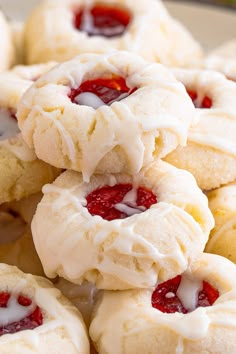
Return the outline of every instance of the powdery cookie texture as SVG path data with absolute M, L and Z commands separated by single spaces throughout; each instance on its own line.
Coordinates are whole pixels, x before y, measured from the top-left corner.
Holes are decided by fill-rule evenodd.
M 36 153 L 39 158 L 57 167 L 81 171 L 87 182 L 95 170 L 99 173 L 109 172 L 116 173 L 127 171 L 135 174 L 145 165 L 156 158 L 162 157 L 172 150 L 179 144 L 185 144 L 189 126 L 194 118 L 194 107 L 183 86 L 161 64 L 149 64 L 141 58 L 127 52 L 113 52 L 106 55 L 87 54 L 81 55 L 72 60 L 57 66 L 48 73 L 42 76 L 24 95 L 19 105 L 17 115 L 24 139 L 30 146 L 35 148 Z
M 65 0 L 59 1 L 47 0 L 41 2 L 33 11 L 26 22 L 25 31 L 26 62 L 30 64 L 54 60 L 61 62 L 72 58 L 81 53 L 104 53 L 112 49 L 129 51 L 142 56 L 147 60 L 153 62 L 157 61 L 170 66 L 199 66 L 202 62 L 202 51 L 200 46 L 183 26 L 169 15 L 161 1 L 153 0 L 108 0 L 104 1 L 92 0 Z
M 0 11 L 0 34 L 1 32 L 0 41 L 0 72 L 8 69 L 13 63 L 15 59 L 13 40 L 10 27 L 6 20 L 6 19 L 1 10 Z
M 0 284 L 1 288 L 0 295 L 1 300 L 0 339 L 0 352 L 6 354 L 30 354 L 34 353 L 41 354 L 49 354 L 53 353 L 62 354 L 66 353 L 75 354 L 89 354 L 89 343 L 84 323 L 79 312 L 49 281 L 44 278 L 23 273 L 16 267 L 0 264 Z
M 235 39 L 224 43 L 219 47 L 212 51 L 207 57 L 205 61 L 205 65 L 207 69 L 215 70 L 221 72 L 229 79 L 236 81 L 236 41 Z
M 59 170 L 38 159 L 33 151 L 24 141 L 21 135 L 15 114 L 18 102 L 23 94 L 31 85 L 32 81 L 20 78 L 20 75 L 10 72 L 0 73 L 0 172 L 0 204 L 12 200 L 18 200 L 29 195 L 40 191 L 44 184 L 53 181 L 55 177 L 59 174 Z M 41 67 L 38 74 L 42 69 Z
M 236 287 L 235 283 L 236 271 L 235 265 L 225 258 L 215 255 L 203 254 L 201 258 L 192 264 L 190 269 L 180 276 L 158 285 L 156 289 L 136 290 L 119 292 L 105 291 L 96 305 L 90 329 L 90 335 L 100 354 L 168 354 L 172 353 L 185 354 L 189 353 L 194 354 L 203 353 L 216 354 L 230 354 L 236 352 L 236 345 L 235 341 L 236 329 Z
M 34 197 L 27 198 L 23 201 L 9 203 L 5 203 L 0 206 L 0 262 L 16 266 L 24 272 L 44 276 L 43 269 L 34 245 L 30 228 L 30 223 L 36 208 L 38 198 Z
M 211 232 L 209 240 L 206 249 L 207 252 L 221 255 L 227 258 L 236 263 L 236 183 L 231 184 L 220 188 L 215 190 L 208 193 L 209 205 L 214 217 L 215 221 L 215 227 Z
M 45 274 L 52 278 L 58 275 L 74 283 L 80 284 L 85 280 L 95 283 L 97 287 L 115 290 L 154 286 L 157 281 L 163 281 L 178 274 L 186 269 L 190 261 L 198 256 L 202 252 L 207 241 L 209 232 L 213 226 L 213 218 L 208 208 L 206 196 L 201 192 L 191 174 L 186 171 L 180 170 L 162 161 L 158 161 L 140 172 L 134 179 L 127 174 L 99 175 L 92 176 L 90 183 L 84 182 L 81 174 L 71 171 L 66 171 L 51 185 L 47 185 L 43 187 L 44 196 L 38 207 L 32 222 L 32 230 L 35 246 L 44 268 Z
M 189 129 L 187 144 L 185 147 L 178 147 L 165 158 L 166 161 L 180 168 L 186 169 L 192 173 L 201 189 L 208 190 L 215 188 L 232 181 L 236 178 L 236 142 L 235 138 L 236 130 L 236 83 L 226 79 L 222 74 L 211 71 L 187 70 L 177 69 L 173 71 L 177 79 L 181 81 L 185 86 L 196 107 L 196 124 Z

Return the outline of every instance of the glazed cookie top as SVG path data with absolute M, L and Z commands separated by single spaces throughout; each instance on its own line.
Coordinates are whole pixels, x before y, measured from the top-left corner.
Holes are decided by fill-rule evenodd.
M 173 66 L 198 65 L 202 58 L 201 48 L 183 26 L 172 19 L 161 2 L 156 0 L 124 0 L 120 1 L 114 0 L 110 1 L 86 0 L 66 0 L 62 1 L 46 0 L 36 7 L 26 23 L 25 36 L 28 63 L 36 63 L 51 60 L 64 61 L 82 53 L 104 53 L 111 49 L 126 50 L 140 55 L 149 61 L 156 61 Z M 35 23 L 40 23 L 40 26 L 35 26 Z
M 50 277 L 61 276 L 75 283 L 81 284 L 85 280 L 93 282 L 99 289 L 126 289 L 153 286 L 158 281 L 167 279 L 185 270 L 191 260 L 197 257 L 203 251 L 210 231 L 213 226 L 213 219 L 208 207 L 206 197 L 197 186 L 195 181 L 191 174 L 161 161 L 158 161 L 140 172 L 134 179 L 127 174 L 93 175 L 89 183 L 84 182 L 81 174 L 71 171 L 66 171 L 51 185 L 44 186 L 43 190 L 44 196 L 38 207 L 32 223 L 32 230 L 35 246 L 44 268 L 45 273 Z
M 204 346 L 213 334 L 215 327 L 221 326 L 222 330 L 219 335 L 222 343 L 222 332 L 227 342 L 231 340 L 231 349 L 234 339 L 231 331 L 236 331 L 235 311 L 236 307 L 236 289 L 235 282 L 236 270 L 235 265 L 223 257 L 207 254 L 203 254 L 198 260 L 194 261 L 188 271 L 163 283 L 157 285 L 156 289 L 118 292 L 104 291 L 95 308 L 93 315 L 93 320 L 90 327 L 90 334 L 92 339 L 101 353 L 113 353 L 112 348 L 116 348 L 115 354 L 136 352 L 138 342 L 143 346 L 151 341 L 152 347 L 151 353 L 156 353 L 155 346 L 165 345 L 165 353 L 173 352 L 180 353 L 189 352 L 186 347 L 189 341 L 191 345 L 201 342 L 198 352 L 205 349 Z M 225 353 L 225 346 L 223 342 L 222 348 L 215 348 L 213 343 L 212 352 Z M 228 338 L 223 328 L 229 328 L 230 334 Z M 113 328 L 117 329 L 114 335 Z M 168 346 L 172 348 L 168 352 Z
M 232 40 L 225 43 L 211 52 L 208 56 L 205 61 L 205 65 L 207 69 L 209 69 L 219 71 L 223 73 L 227 78 L 231 80 L 236 81 L 236 40 Z
M 73 345 L 74 350 L 73 353 L 89 353 L 89 344 L 84 324 L 80 314 L 62 295 L 49 281 L 43 278 L 30 275 L 22 272 L 16 267 L 0 264 L 0 298 L 1 302 L 0 307 L 1 316 L 0 321 L 0 346 L 1 350 L 8 345 L 9 354 L 17 341 L 22 351 L 27 350 L 27 345 L 31 348 L 33 352 L 41 353 L 40 346 L 45 345 L 41 341 L 42 336 L 46 336 L 45 339 L 50 345 L 52 349 L 52 344 L 47 336 L 51 333 L 51 341 L 56 341 L 52 331 L 59 331 L 63 328 L 64 334 Z M 60 342 L 54 344 L 56 348 L 60 348 Z M 25 331 L 30 328 L 32 331 Z M 4 334 L 13 334 L 7 336 Z
M 113 52 L 105 55 L 87 54 L 81 55 L 72 60 L 59 65 L 43 76 L 30 88 L 21 100 L 17 115 L 24 139 L 30 146 L 35 148 L 36 153 L 39 158 L 57 167 L 82 171 L 84 178 L 87 182 L 97 167 L 100 172 L 120 172 L 126 168 L 130 173 L 137 173 L 142 167 L 154 159 L 164 156 L 178 145 L 185 143 L 188 129 L 193 119 L 194 113 L 194 108 L 183 86 L 175 80 L 171 73 L 160 64 L 149 64 L 141 58 L 127 52 Z M 125 162 L 119 169 L 119 160 L 120 154 Z M 116 161 L 118 166 L 110 161 Z
M 226 79 L 224 75 L 213 71 L 201 70 L 195 70 L 175 69 L 173 72 L 176 78 L 184 84 L 189 95 L 191 97 L 196 108 L 196 124 L 191 127 L 188 134 L 188 141 L 201 145 L 211 147 L 234 156 L 236 155 L 236 144 L 235 140 L 236 128 L 236 102 L 235 98 L 236 92 L 236 83 Z
M 11 34 L 10 28 L 2 12 L 0 10 L 0 34 L 1 32 L 0 41 L 0 51 L 1 55 L 0 68 L 0 72 L 6 70 L 13 64 L 14 60 L 14 53 L 13 42 Z

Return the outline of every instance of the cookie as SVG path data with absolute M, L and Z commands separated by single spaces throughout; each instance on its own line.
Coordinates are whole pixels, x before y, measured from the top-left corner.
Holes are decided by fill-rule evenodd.
M 17 105 L 24 92 L 31 86 L 32 81 L 21 78 L 12 72 L 0 73 L 0 119 L 1 117 L 0 129 L 0 204 L 6 202 L 23 198 L 40 191 L 43 185 L 53 180 L 60 172 L 59 170 L 38 159 L 32 149 L 30 149 L 21 136 L 17 120 L 15 116 Z M 41 67 L 38 74 L 42 69 Z
M 89 183 L 84 182 L 81 174 L 71 171 L 64 172 L 53 184 L 44 186 L 43 190 L 44 196 L 38 207 L 32 222 L 32 230 L 35 246 L 44 268 L 45 274 L 52 279 L 58 275 L 74 283 L 80 284 L 86 280 L 95 284 L 100 289 L 128 289 L 138 287 L 143 288 L 153 286 L 159 281 L 163 281 L 180 273 L 186 269 L 190 261 L 195 258 L 202 252 L 207 241 L 209 233 L 213 226 L 213 218 L 208 207 L 206 197 L 197 186 L 193 176 L 186 171 L 180 170 L 162 161 L 158 161 L 142 171 L 134 178 L 127 174 L 93 175 Z
M 209 69 L 221 72 L 229 79 L 235 81 L 236 81 L 236 40 L 232 40 L 227 42 L 222 44 L 222 45 L 211 52 L 207 57 L 205 61 L 205 65 L 207 69 Z
M 233 183 L 210 192 L 207 194 L 209 201 L 209 206 L 213 214 L 215 221 L 215 227 L 211 232 L 209 240 L 206 247 L 206 252 L 218 254 L 223 256 L 227 258 L 236 263 L 236 242 L 235 244 L 236 236 L 236 209 L 235 205 L 236 199 L 236 186 L 235 182 Z
M 0 9 L 0 34 L 1 32 L 0 41 L 0 51 L 1 55 L 0 66 L 0 72 L 6 70 L 12 65 L 13 65 L 15 59 L 15 55 L 13 41 L 10 27 L 4 15 Z
M 226 79 L 222 74 L 211 71 L 177 69 L 173 71 L 177 79 L 181 81 L 185 86 L 196 107 L 196 124 L 191 127 L 188 134 L 187 146 L 183 147 L 179 147 L 168 155 L 165 160 L 179 168 L 186 169 L 192 173 L 201 189 L 208 190 L 219 187 L 220 185 L 228 183 L 236 179 L 236 143 L 235 139 L 236 129 L 236 102 L 235 98 L 236 92 L 236 83 Z
M 1 288 L 0 295 L 1 302 L 0 337 L 0 353 L 31 354 L 31 353 L 44 354 L 54 353 L 61 354 L 67 353 L 74 354 L 89 354 L 89 343 L 84 323 L 79 312 L 67 299 L 62 296 L 61 292 L 52 285 L 49 281 L 44 278 L 23 273 L 16 267 L 0 264 L 0 284 Z
M 194 107 L 182 84 L 178 83 L 165 67 L 159 64 L 151 64 L 136 56 L 127 52 L 115 52 L 105 55 L 85 54 L 55 67 L 49 72 L 41 77 L 24 95 L 19 105 L 17 114 L 19 125 L 25 140 L 35 151 L 39 158 L 57 167 L 81 171 L 86 182 L 95 171 L 99 173 L 139 172 L 142 167 L 155 159 L 163 157 L 177 146 L 186 142 L 187 132 L 195 113 Z
M 98 301 L 93 314 L 93 318 L 90 328 L 90 335 L 100 354 L 152 354 L 189 353 L 193 354 L 204 353 L 230 354 L 236 352 L 235 336 L 236 332 L 236 311 L 235 284 L 236 270 L 235 265 L 225 258 L 215 255 L 203 254 L 200 259 L 193 263 L 187 272 L 163 283 L 159 283 L 155 289 L 149 289 L 118 292 L 104 291 Z
M 162 2 L 155 0 L 119 0 L 107 1 L 65 0 L 59 1 L 47 0 L 41 2 L 33 11 L 26 22 L 25 29 L 25 37 L 26 59 L 27 63 L 31 64 L 54 60 L 62 62 L 83 53 L 104 53 L 110 50 L 126 50 L 142 56 L 147 60 L 153 62 L 157 61 L 169 66 L 200 66 L 202 61 L 202 51 L 199 45 L 185 28 L 168 14 Z

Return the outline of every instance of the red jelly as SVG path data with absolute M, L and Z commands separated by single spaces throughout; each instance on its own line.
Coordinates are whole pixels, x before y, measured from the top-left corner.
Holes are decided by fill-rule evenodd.
M 107 105 L 109 105 L 116 101 L 118 101 L 127 97 L 133 93 L 137 88 L 130 89 L 126 84 L 125 78 L 120 77 L 116 76 L 112 78 L 100 78 L 86 81 L 81 84 L 78 88 L 74 89 L 72 88 L 69 95 L 70 98 L 73 103 L 77 103 L 75 98 L 82 93 L 93 93 Z
M 187 90 L 188 95 L 189 95 L 193 102 L 196 108 L 203 108 L 208 109 L 212 107 L 212 99 L 210 97 L 206 96 L 205 95 L 201 102 L 198 102 L 198 95 L 196 91 L 191 90 Z
M 92 192 L 86 197 L 87 203 L 87 208 L 91 215 L 99 215 L 104 219 L 110 221 L 116 219 L 122 219 L 130 216 L 123 211 L 117 209 L 116 205 L 122 202 L 127 193 L 133 189 L 132 184 L 118 184 L 114 186 L 105 186 L 97 189 Z M 150 208 L 152 204 L 157 203 L 157 199 L 155 195 L 149 190 L 143 187 L 137 187 L 137 195 L 135 205 L 132 202 L 132 207 L 142 210 L 143 211 Z M 128 201 L 123 203 L 128 206 L 131 206 Z
M 21 331 L 26 330 L 33 329 L 43 324 L 43 317 L 40 309 L 37 305 L 36 307 L 32 313 L 26 317 L 17 322 L 10 323 L 2 327 L 0 327 L 0 335 L 8 334 L 12 334 Z M 6 292 L 2 292 L 1 294 L 0 292 L 0 307 L 3 308 L 7 308 L 8 306 L 8 302 L 11 296 L 11 294 Z M 22 295 L 19 295 L 17 299 L 18 303 L 22 306 L 27 307 L 31 305 L 32 301 L 28 298 Z
M 126 9 L 122 8 L 115 7 L 103 4 L 96 4 L 90 9 L 81 9 L 75 13 L 74 18 L 74 25 L 76 29 L 86 32 L 90 36 L 102 36 L 110 38 L 120 36 L 124 33 L 131 20 L 131 14 Z
M 179 275 L 174 278 L 160 284 L 156 288 L 152 295 L 152 306 L 162 312 L 167 313 L 172 313 L 179 312 L 185 314 L 189 312 L 183 305 L 180 300 L 176 294 L 182 278 L 183 276 Z M 198 295 L 198 299 L 196 308 L 202 306 L 200 307 L 205 307 L 213 305 L 216 300 L 219 296 L 219 292 L 212 286 L 203 280 L 202 285 L 202 290 L 199 291 Z

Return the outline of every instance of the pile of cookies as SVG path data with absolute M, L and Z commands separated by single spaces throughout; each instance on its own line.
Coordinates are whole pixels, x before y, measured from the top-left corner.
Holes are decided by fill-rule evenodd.
M 56 353 L 146 354 L 199 353 L 236 354 L 235 334 L 236 330 L 236 251 L 234 240 L 236 225 L 236 163 L 236 70 L 236 48 L 233 42 L 206 57 L 202 49 L 182 25 L 170 16 L 160 0 L 43 0 L 28 17 L 20 32 L 10 25 L 0 12 L 0 50 L 2 54 L 0 65 L 0 285 L 0 353 Z

